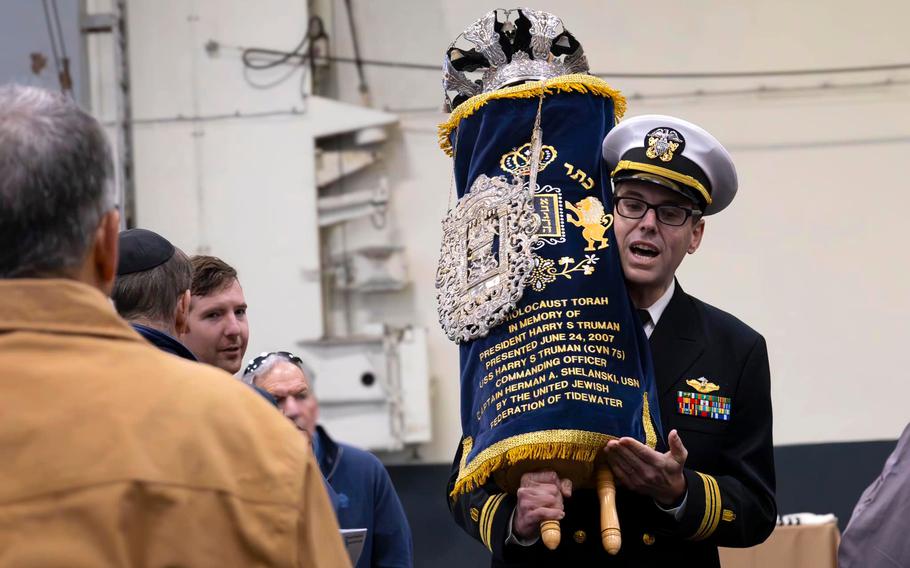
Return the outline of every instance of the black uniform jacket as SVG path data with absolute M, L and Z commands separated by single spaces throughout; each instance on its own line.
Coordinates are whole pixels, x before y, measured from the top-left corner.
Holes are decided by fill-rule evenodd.
M 688 488 L 687 501 L 680 520 L 656 507 L 652 499 L 619 488 L 616 496 L 622 534 L 622 550 L 613 558 L 604 552 L 600 538 L 599 507 L 594 489 L 578 489 L 565 503 L 566 516 L 561 522 L 562 542 L 555 551 L 548 551 L 540 541 L 529 547 L 506 543 L 511 515 L 516 503 L 515 495 L 505 495 L 492 481 L 455 501 L 449 500 L 449 507 L 458 525 L 492 551 L 492 567 L 522 566 L 675 567 L 719 567 L 717 547 L 747 547 L 763 542 L 774 528 L 776 518 L 775 485 L 772 444 L 772 418 L 768 356 L 764 338 L 738 319 L 685 293 L 678 284 L 650 339 L 654 359 L 664 433 L 677 429 L 688 452 L 685 473 Z M 721 388 L 709 394 L 731 399 L 729 421 L 683 414 L 677 401 L 680 392 L 697 392 L 687 381 L 703 378 Z M 455 455 L 448 491 L 452 490 L 461 456 Z

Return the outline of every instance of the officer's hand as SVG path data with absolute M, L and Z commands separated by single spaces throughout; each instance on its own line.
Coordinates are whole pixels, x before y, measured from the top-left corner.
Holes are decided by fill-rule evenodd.
M 517 492 L 517 504 L 513 520 L 512 533 L 524 541 L 538 536 L 540 522 L 546 520 L 561 520 L 564 516 L 563 498 L 570 498 L 572 491 L 572 482 L 567 479 L 560 479 L 553 470 L 524 473 L 521 479 L 521 485 Z
M 665 453 L 658 452 L 632 438 L 626 437 L 608 442 L 605 448 L 606 457 L 618 484 L 638 493 L 648 495 L 664 507 L 676 506 L 681 500 L 686 490 L 686 482 L 683 470 L 688 453 L 677 432 L 674 428 L 668 436 L 669 451 Z

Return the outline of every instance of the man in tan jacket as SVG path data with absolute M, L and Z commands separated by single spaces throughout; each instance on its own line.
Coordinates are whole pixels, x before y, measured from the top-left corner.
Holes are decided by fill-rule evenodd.
M 119 215 L 113 197 L 110 155 L 100 124 L 62 96 L 36 88 L 0 87 L 0 369 L 0 567 L 49 566 L 201 566 L 350 566 L 317 466 L 306 443 L 283 417 L 250 390 L 221 371 L 164 354 L 147 343 L 117 315 L 108 298 L 116 271 Z

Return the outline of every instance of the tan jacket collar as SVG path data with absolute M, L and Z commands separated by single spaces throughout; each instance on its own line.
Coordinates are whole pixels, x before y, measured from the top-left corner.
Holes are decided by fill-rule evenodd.
M 116 312 L 110 300 L 98 290 L 90 286 L 73 280 L 61 279 L 0 279 L 0 332 L 25 330 L 82 335 L 99 335 L 141 341 L 140 337 Z

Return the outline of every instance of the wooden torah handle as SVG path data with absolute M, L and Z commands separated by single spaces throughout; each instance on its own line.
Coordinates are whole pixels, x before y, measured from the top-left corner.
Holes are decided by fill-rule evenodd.
M 540 528 L 541 538 L 546 547 L 550 550 L 555 550 L 559 545 L 561 538 L 561 528 L 558 520 L 546 520 L 540 522 Z
M 598 498 L 601 505 L 601 531 L 602 543 L 606 551 L 611 555 L 615 555 L 619 552 L 621 545 L 621 534 L 615 499 L 615 483 L 611 468 L 606 464 L 600 464 L 596 473 Z

